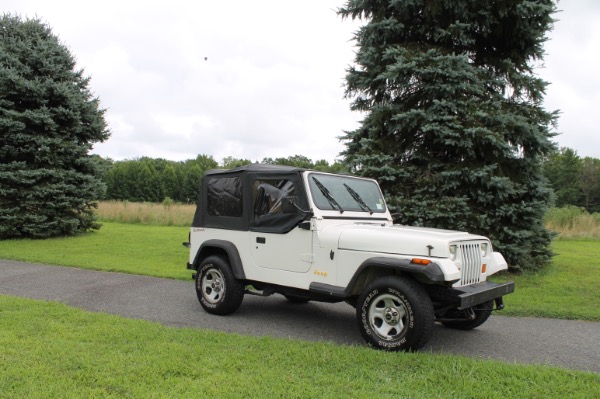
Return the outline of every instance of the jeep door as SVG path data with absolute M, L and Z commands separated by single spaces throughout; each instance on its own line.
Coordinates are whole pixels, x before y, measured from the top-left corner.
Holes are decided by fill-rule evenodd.
M 258 267 L 272 269 L 284 270 L 292 272 L 307 273 L 311 267 L 312 261 L 313 235 L 311 230 L 299 227 L 305 216 L 300 212 L 291 214 L 283 212 L 282 199 L 288 196 L 295 196 L 300 198 L 300 204 L 306 204 L 305 194 L 296 175 L 287 176 L 256 176 L 251 183 L 252 213 L 250 225 L 249 243 L 253 260 Z

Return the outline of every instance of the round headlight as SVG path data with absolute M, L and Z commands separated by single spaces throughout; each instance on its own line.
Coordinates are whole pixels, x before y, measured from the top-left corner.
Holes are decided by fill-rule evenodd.
M 488 255 L 488 251 L 489 247 L 488 243 L 482 243 L 480 246 L 481 251 L 481 255 L 482 257 L 486 257 Z
M 450 245 L 449 248 L 450 258 L 452 261 L 456 260 L 457 254 L 457 245 Z

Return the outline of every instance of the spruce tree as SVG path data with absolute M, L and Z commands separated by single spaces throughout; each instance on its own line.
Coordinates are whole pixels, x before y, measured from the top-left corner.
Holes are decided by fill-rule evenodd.
M 513 268 L 537 268 L 547 263 L 551 255 L 549 247 L 552 237 L 542 223 L 551 192 L 543 175 L 541 160 L 554 149 L 551 130 L 558 113 L 545 111 L 542 104 L 546 83 L 534 74 L 534 68 L 543 58 L 543 44 L 552 25 L 556 5 L 550 0 L 529 1 L 525 0 L 490 1 L 460 0 L 349 0 L 338 12 L 343 18 L 362 19 L 365 23 L 355 34 L 357 49 L 354 66 L 349 67 L 346 77 L 346 96 L 352 100 L 351 109 L 366 113 L 359 128 L 343 135 L 347 147 L 342 155 L 353 172 L 379 179 L 391 207 L 400 211 L 397 221 L 404 224 L 464 230 L 489 236 Z
M 0 17 L 0 238 L 27 237 L 40 238 L 74 234 L 98 227 L 93 212 L 97 199 L 102 195 L 103 186 L 99 178 L 99 164 L 88 154 L 94 143 L 106 140 L 109 136 L 103 110 L 88 88 L 89 80 L 80 69 L 76 69 L 76 62 L 69 50 L 52 32 L 50 27 L 36 19 L 22 19 L 17 16 L 6 14 Z

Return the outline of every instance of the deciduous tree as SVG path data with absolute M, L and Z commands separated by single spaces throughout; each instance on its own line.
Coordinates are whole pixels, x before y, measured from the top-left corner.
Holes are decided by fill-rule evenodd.
M 589 212 L 596 212 L 599 210 L 600 200 L 600 160 L 588 157 L 583 159 L 583 161 L 580 182 L 584 200 L 584 207 Z
M 581 180 L 583 165 L 582 161 L 575 151 L 569 148 L 564 148 L 550 155 L 544 163 L 544 174 L 549 181 L 554 191 L 555 197 L 555 207 L 562 207 L 568 205 L 581 205 L 583 201 L 582 197 L 583 195 L 581 188 Z

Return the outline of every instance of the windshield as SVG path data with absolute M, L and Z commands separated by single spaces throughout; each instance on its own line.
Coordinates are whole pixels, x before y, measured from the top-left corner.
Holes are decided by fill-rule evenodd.
M 318 209 L 325 210 L 335 210 L 341 213 L 346 211 L 376 213 L 384 213 L 386 210 L 385 203 L 380 191 L 379 187 L 374 181 L 346 176 L 311 173 L 308 178 L 312 198 Z

